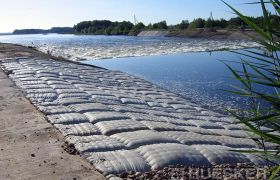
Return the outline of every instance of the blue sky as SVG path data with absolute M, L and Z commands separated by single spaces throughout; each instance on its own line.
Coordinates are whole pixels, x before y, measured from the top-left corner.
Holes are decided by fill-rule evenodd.
M 49 28 L 55 26 L 72 26 L 80 21 L 98 19 L 106 19 L 116 21 L 128 20 L 133 22 L 133 15 L 135 14 L 138 20 L 144 22 L 145 24 L 157 22 L 162 20 L 166 20 L 168 24 L 175 24 L 181 22 L 181 20 L 192 20 L 197 17 L 207 18 L 210 16 L 210 12 L 212 11 L 214 18 L 223 18 L 228 19 L 234 16 L 229 9 L 219 0 L 0 0 L 0 32 L 10 32 L 17 28 Z M 257 5 L 246 5 L 245 2 L 253 2 L 257 0 L 224 0 L 247 15 L 256 16 L 261 14 L 261 8 Z

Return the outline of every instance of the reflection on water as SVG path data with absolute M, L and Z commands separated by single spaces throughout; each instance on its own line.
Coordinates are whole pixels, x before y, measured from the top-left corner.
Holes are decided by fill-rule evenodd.
M 103 67 L 109 69 L 123 71 L 141 77 L 154 83 L 177 94 L 179 94 L 203 106 L 223 113 L 225 109 L 236 108 L 248 108 L 250 107 L 248 99 L 235 96 L 223 90 L 229 89 L 231 84 L 239 85 L 237 81 L 232 78 L 233 76 L 223 63 L 218 60 L 238 60 L 238 55 L 224 51 L 218 51 L 210 53 L 205 52 L 195 53 L 190 53 L 175 55 L 141 57 L 124 58 L 98 61 L 95 60 L 91 61 L 84 61 L 87 63 Z M 235 68 L 239 68 L 237 64 L 230 64 Z M 261 89 L 262 91 L 266 91 L 266 89 Z

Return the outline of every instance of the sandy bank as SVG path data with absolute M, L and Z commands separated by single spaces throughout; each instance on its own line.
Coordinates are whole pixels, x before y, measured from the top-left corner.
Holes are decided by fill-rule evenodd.
M 169 33 L 169 31 L 158 31 L 154 30 L 156 31 L 144 31 L 140 32 L 137 36 L 141 36 L 139 37 L 144 36 L 150 36 L 154 37 L 163 36 L 167 36 Z
M 258 37 L 257 33 L 251 30 L 246 30 L 242 31 L 240 30 L 219 30 L 213 31 L 202 29 L 198 29 L 194 31 L 190 31 L 186 30 L 170 32 L 167 36 L 174 37 L 172 36 L 179 37 L 198 38 L 210 39 L 225 40 L 238 40 L 251 39 L 251 37 L 255 37 L 254 38 Z
M 0 68 L 0 148 L 0 179 L 71 179 L 75 178 L 80 179 L 104 179 L 104 177 L 99 173 L 87 162 L 83 160 L 78 156 L 71 155 L 63 150 L 63 136 L 50 124 L 45 120 L 45 116 L 37 110 L 35 108 L 24 96 L 21 92 Z M 48 56 L 38 51 L 20 46 L 7 44 L 0 44 L 0 59 L 5 58 L 9 58 L 22 56 L 37 57 L 48 57 Z
M 138 34 L 138 36 L 164 36 L 171 37 L 190 38 L 201 38 L 205 39 L 222 40 L 237 40 L 252 39 L 249 37 L 258 37 L 257 33 L 251 30 L 243 30 L 245 31 L 237 30 L 225 30 L 227 29 L 213 31 L 205 29 L 197 29 L 195 30 L 182 30 L 168 31 L 164 30 L 164 31 L 159 30 L 157 31 L 143 31 Z

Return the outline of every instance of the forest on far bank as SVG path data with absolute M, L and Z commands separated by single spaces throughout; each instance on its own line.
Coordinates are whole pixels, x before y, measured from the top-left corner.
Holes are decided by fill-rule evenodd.
M 181 23 L 174 25 L 168 25 L 166 21 L 162 21 L 152 24 L 145 25 L 145 24 L 141 22 L 134 24 L 128 21 L 117 22 L 113 22 L 109 20 L 103 20 L 83 21 L 78 23 L 72 27 L 54 27 L 48 30 L 40 29 L 23 29 L 15 30 L 12 34 L 43 34 L 48 33 L 71 34 L 82 34 L 105 35 L 135 35 L 139 34 L 142 30 L 167 30 L 171 31 L 182 30 L 188 30 L 200 28 L 203 28 L 214 31 L 217 29 L 245 29 L 249 28 L 240 17 L 235 17 L 228 20 L 222 19 L 214 19 L 210 18 L 206 19 L 198 18 L 190 22 L 187 20 L 182 20 Z M 260 26 L 262 26 L 263 22 L 263 17 L 250 17 L 254 22 Z M 276 16 L 272 16 L 271 20 L 274 25 L 280 24 L 280 19 Z
M 214 30 L 217 29 L 245 29 L 249 27 L 246 24 L 240 17 L 235 17 L 228 20 L 222 19 L 214 19 L 210 18 L 206 19 L 198 18 L 190 22 L 187 20 L 182 20 L 181 23 L 174 25 L 167 25 L 167 21 L 163 21 L 152 24 L 145 25 L 145 24 L 141 22 L 134 25 L 134 24 L 128 21 L 118 22 L 114 22 L 107 20 L 102 20 L 84 21 L 79 23 L 74 26 L 75 33 L 87 34 L 104 35 L 136 35 L 144 30 L 168 30 L 172 31 L 188 29 L 205 28 Z M 262 26 L 263 21 L 263 17 L 249 17 L 257 24 Z M 280 19 L 276 16 L 272 18 L 274 24 L 280 23 Z

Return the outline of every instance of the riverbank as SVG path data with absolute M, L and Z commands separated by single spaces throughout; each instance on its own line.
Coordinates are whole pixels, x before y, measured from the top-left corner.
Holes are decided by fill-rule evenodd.
M 165 37 L 161 36 L 153 37 L 115 36 L 84 36 L 68 35 L 51 34 L 47 35 L 22 35 L 0 36 L 0 42 L 12 43 L 35 47 L 39 50 L 54 56 L 60 56 L 74 61 L 91 60 L 98 60 L 118 58 L 131 57 L 153 56 L 185 53 L 194 52 L 204 52 L 224 50 L 228 50 L 250 48 L 257 48 L 261 46 L 253 41 L 243 40 L 209 40 L 201 38 L 183 38 Z
M 184 30 L 180 30 L 168 31 L 164 30 L 152 31 L 143 31 L 138 34 L 138 36 L 164 36 L 168 37 L 187 38 L 203 39 L 214 40 L 251 40 L 253 36 L 255 38 L 260 36 L 252 30 L 242 30 L 244 31 L 238 30 L 229 30 L 225 29 L 215 30 L 206 29 L 200 28 L 202 29 L 188 30 L 190 29 Z
M 17 54 L 6 59 L 2 59 L 1 66 L 33 105 L 43 114 L 45 119 L 62 134 L 67 146 L 71 148 L 71 152 L 79 154 L 107 177 L 130 172 L 145 172 L 159 170 L 178 164 L 182 167 L 197 166 L 213 166 L 221 164 L 229 164 L 248 163 L 262 166 L 267 164 L 266 161 L 254 155 L 231 151 L 238 149 L 244 150 L 254 148 L 260 148 L 246 131 L 246 127 L 235 123 L 236 119 L 205 109 L 190 101 L 137 77 L 118 71 L 108 70 L 63 60 L 50 59 L 49 55 L 41 58 L 38 53 L 36 57 L 29 49 L 25 51 L 16 45 L 5 45 L 0 50 L 5 54 Z M 29 120 L 37 118 L 30 117 L 28 121 L 22 118 L 27 127 L 33 127 L 28 125 Z M 10 113 L 20 117 L 21 113 L 14 112 L 11 107 Z M 41 147 L 42 153 L 52 151 L 47 148 Z M 12 132 L 19 132 L 22 123 Z M 268 144 L 267 149 L 273 148 L 273 144 Z M 34 152 L 29 156 L 38 157 Z M 48 142 L 43 141 L 44 144 L 50 144 L 47 138 Z M 9 57 L 2 54 L 2 58 Z M 5 47 L 10 50 L 5 52 Z M 13 48 L 19 50 L 13 52 Z M 34 144 L 38 142 L 33 140 Z
M 117 36 L 128 36 L 149 37 L 167 37 L 188 38 L 201 39 L 212 40 L 250 40 L 253 38 L 251 37 L 257 38 L 260 36 L 255 32 L 254 31 L 249 29 L 245 30 L 231 29 L 215 29 L 217 30 L 202 28 L 198 28 L 200 29 L 192 29 L 178 30 L 180 29 L 172 30 L 144 30 L 134 35 L 114 35 Z M 69 35 L 86 36 L 100 35 L 102 34 L 81 33 L 57 33 L 63 35 L 67 34 Z M 28 33 L 26 34 L 22 33 L 24 34 L 0 34 L 1 35 L 28 35 L 41 34 L 45 35 L 52 34 L 56 34 L 54 33 L 36 33 L 32 34 Z M 103 34 L 105 35 L 103 36 L 113 36 L 111 35 Z
M 63 149 L 64 143 L 64 137 L 50 124 L 45 120 L 45 116 L 36 109 L 28 100 L 25 96 L 0 68 L 0 144 L 1 148 L 0 155 L 0 179 L 105 179 L 101 174 L 96 171 L 94 167 L 87 162 L 82 160 L 79 156 L 70 155 Z M 8 58 L 23 57 L 50 58 L 50 56 L 35 50 L 21 46 L 9 44 L 0 44 L 0 59 Z

